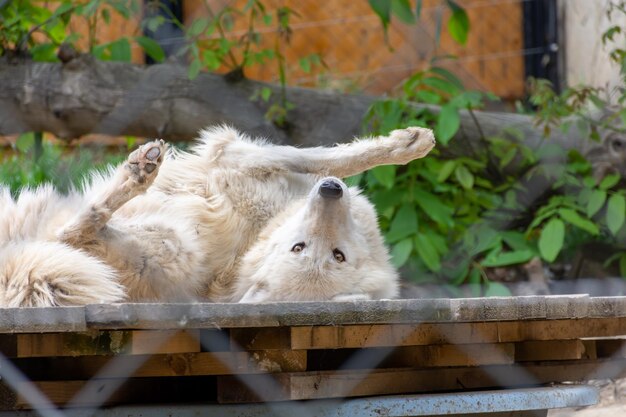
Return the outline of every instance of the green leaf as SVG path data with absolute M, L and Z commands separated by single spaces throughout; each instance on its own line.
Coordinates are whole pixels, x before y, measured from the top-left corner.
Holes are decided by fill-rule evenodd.
M 428 235 L 424 234 L 418 234 L 416 237 L 415 246 L 417 253 L 427 267 L 432 271 L 437 272 L 441 270 L 441 264 L 439 254 L 435 248 L 435 245 L 431 241 Z
M 421 0 L 417 0 L 416 5 L 416 9 L 415 14 L 418 19 L 420 18 L 422 9 L 422 5 L 423 1 Z
M 24 153 L 31 149 L 34 144 L 35 140 L 34 138 L 35 136 L 33 132 L 29 132 L 22 134 L 17 138 L 16 142 L 16 146 L 19 151 L 23 153 Z
M 143 49 L 147 55 L 155 61 L 160 62 L 165 59 L 165 54 L 161 46 L 154 40 L 150 38 L 143 36 L 136 36 L 135 40 Z
M 462 82 L 458 77 L 448 70 L 444 68 L 440 67 L 433 67 L 429 70 L 434 74 L 436 74 L 442 77 L 457 89 L 460 90 L 465 90 Z M 478 94 L 480 97 L 480 93 L 474 92 L 467 92 L 466 90 L 465 94 Z
M 131 62 L 131 47 L 129 42 L 127 38 L 122 38 L 109 44 L 110 54 L 111 52 L 110 59 L 113 61 Z
M 56 46 L 51 43 L 42 43 L 32 46 L 29 51 L 35 61 L 42 62 L 54 62 L 58 61 L 56 54 Z
M 452 216 L 454 212 L 454 209 L 446 204 L 437 196 L 419 188 L 414 188 L 413 193 L 415 198 L 415 202 L 419 205 L 426 215 L 439 224 L 450 228 L 453 224 Z
M 196 78 L 199 74 L 201 68 L 201 64 L 200 59 L 196 58 L 191 61 L 191 62 L 188 69 L 188 76 L 190 80 L 192 80 Z
M 607 225 L 609 229 L 613 235 L 617 234 L 617 233 L 624 223 L 625 218 L 626 202 L 623 195 L 619 194 L 614 194 L 608 199 L 606 217 Z
M 415 23 L 415 17 L 412 12 L 411 7 L 409 0 L 391 0 L 391 9 L 394 14 L 403 22 L 407 24 L 411 24 Z
M 386 211 L 388 209 L 396 206 L 400 204 L 403 199 L 403 195 L 395 190 L 388 189 L 390 190 L 384 189 L 386 190 L 379 190 L 371 194 L 371 199 L 374 203 L 379 211 L 380 212 Z
M 588 219 L 584 218 L 574 210 L 566 208 L 562 208 L 558 210 L 558 212 L 562 219 L 571 224 L 575 226 L 588 232 L 593 235 L 598 235 L 599 231 L 598 227 L 591 221 Z
M 469 18 L 466 11 L 454 2 L 450 0 L 448 0 L 448 4 L 453 12 L 448 22 L 448 29 L 453 39 L 458 43 L 462 45 L 466 44 L 470 27 L 470 23 Z
M 413 247 L 413 239 L 407 238 L 394 245 L 391 251 L 392 260 L 392 264 L 397 268 L 398 268 L 405 264 L 409 257 L 412 251 Z
M 464 189 L 469 189 L 473 188 L 474 182 L 474 178 L 473 174 L 469 171 L 467 167 L 463 165 L 458 165 L 455 170 L 455 177 Z
M 557 218 L 552 218 L 543 229 L 540 236 L 538 244 L 540 254 L 547 262 L 553 262 L 561 251 L 564 242 L 565 228 L 563 221 Z
M 620 258 L 619 263 L 620 274 L 622 278 L 626 278 L 626 253 L 623 253 Z
M 379 17 L 383 26 L 386 35 L 388 25 L 390 21 L 391 9 L 391 1 L 387 0 L 367 0 L 373 10 Z
M 195 37 L 201 34 L 207 27 L 209 22 L 208 19 L 204 18 L 199 18 L 194 20 L 194 21 L 189 28 L 186 34 L 190 37 Z
M 593 190 L 588 200 L 586 208 L 587 216 L 591 217 L 599 211 L 606 201 L 607 195 L 606 191 L 602 190 Z
M 262 87 L 261 90 L 260 94 L 263 101 L 268 102 L 272 94 L 272 90 L 268 87 Z
M 101 10 L 101 14 L 102 18 L 106 25 L 109 25 L 110 23 L 110 11 L 108 8 L 104 8 Z
M 498 282 L 488 282 L 484 296 L 487 297 L 501 296 L 504 297 L 511 296 L 512 294 L 510 290 L 503 284 Z
M 304 57 L 299 59 L 299 65 L 303 72 L 307 73 L 307 74 L 311 72 L 311 61 L 308 57 Z
M 529 250 L 531 249 L 525 236 L 524 233 L 516 231 L 510 230 L 501 232 L 501 236 L 504 241 L 512 250 L 516 251 Z
M 621 177 L 617 174 L 610 174 L 603 178 L 599 185 L 599 189 L 605 190 L 609 189 L 616 185 L 619 181 Z
M 383 165 L 372 169 L 371 172 L 378 182 L 382 185 L 388 189 L 391 189 L 394 185 L 396 173 L 396 166 L 392 165 Z
M 439 171 L 437 178 L 437 182 L 441 183 L 446 181 L 446 180 L 451 174 L 456 167 L 457 163 L 456 161 L 452 160 L 447 160 L 443 165 Z
M 446 145 L 456 133 L 460 126 L 460 116 L 456 107 L 448 105 L 444 105 L 440 111 L 435 129 L 435 135 L 439 143 Z
M 417 233 L 418 227 L 416 208 L 411 204 L 406 203 L 401 205 L 391 223 L 390 228 L 385 237 L 387 242 L 392 243 L 396 242 L 406 237 Z
M 484 259 L 480 264 L 484 267 L 499 267 L 512 265 L 524 263 L 529 261 L 534 255 L 533 251 L 526 249 L 528 250 L 523 250 L 507 252 L 501 252 L 497 255 L 493 257 L 488 257 Z

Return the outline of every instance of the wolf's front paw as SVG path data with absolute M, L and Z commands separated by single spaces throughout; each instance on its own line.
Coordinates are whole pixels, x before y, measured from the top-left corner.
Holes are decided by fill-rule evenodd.
M 391 132 L 389 138 L 393 145 L 392 156 L 395 164 L 406 164 L 411 161 L 426 156 L 434 147 L 436 143 L 434 135 L 431 129 L 419 127 L 408 127 L 410 128 L 395 130 Z
M 127 168 L 130 170 L 132 179 L 137 183 L 144 184 L 151 181 L 155 178 L 166 150 L 166 143 L 162 140 L 156 140 L 143 145 L 129 155 L 127 163 Z

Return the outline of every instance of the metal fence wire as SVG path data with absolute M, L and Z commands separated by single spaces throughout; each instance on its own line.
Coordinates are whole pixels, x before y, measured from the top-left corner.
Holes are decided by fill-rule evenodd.
M 331 303 L 292 303 L 264 305 L 187 304 L 94 306 L 52 309 L 0 309 L 0 415 L 37 414 L 45 417 L 107 415 L 266 415 L 311 417 L 325 415 L 413 415 L 477 413 L 491 411 L 533 413 L 559 405 L 546 399 L 568 399 L 558 406 L 586 406 L 598 399 L 593 392 L 581 391 L 570 394 L 556 387 L 541 399 L 532 389 L 519 397 L 506 397 L 512 390 L 549 387 L 553 384 L 622 377 L 626 370 L 626 298 L 620 297 L 557 296 L 553 297 L 518 297 L 468 300 L 438 299 Z M 424 6 L 422 21 L 414 27 L 394 25 L 390 32 L 391 44 L 402 45 L 391 50 L 380 37 L 380 23 L 365 2 L 306 2 L 296 7 L 311 20 L 294 23 L 293 49 L 297 55 L 322 48 L 324 60 L 344 78 L 366 78 L 369 92 L 389 91 L 392 82 L 416 70 L 434 54 L 459 54 L 453 66 L 471 86 L 493 91 L 502 96 L 517 97 L 523 95 L 523 55 L 545 53 L 542 48 L 523 49 L 520 0 L 479 0 L 465 4 L 471 19 L 474 14 L 483 24 L 475 26 L 466 53 L 444 38 L 436 42 L 441 6 Z M 497 390 L 496 397 L 464 397 L 466 392 Z M 414 397 L 443 391 L 438 408 L 427 402 L 435 397 Z M 269 70 L 259 67 L 251 77 L 269 78 Z M 313 81 L 307 74 L 295 78 L 300 84 Z M 371 402 L 351 402 L 353 398 L 377 398 Z M 239 36 L 237 25 L 230 36 Z M 157 321 L 169 312 L 168 321 Z

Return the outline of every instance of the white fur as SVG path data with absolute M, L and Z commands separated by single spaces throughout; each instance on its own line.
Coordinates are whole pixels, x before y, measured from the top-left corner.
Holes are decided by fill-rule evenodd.
M 122 301 L 176 301 L 180 300 L 247 301 L 387 298 L 397 295 L 397 274 L 390 265 L 372 205 L 356 190 L 345 187 L 342 198 L 322 204 L 318 192 L 320 179 L 329 176 L 346 177 L 381 164 L 405 163 L 426 155 L 435 144 L 431 131 L 419 127 L 395 131 L 388 137 L 371 138 L 329 148 L 301 149 L 252 140 L 228 127 L 217 127 L 202 132 L 199 143 L 189 153 L 169 152 L 166 158 L 153 159 L 156 149 L 165 154 L 163 142 L 151 142 L 131 154 L 128 161 L 105 175 L 97 175 L 80 191 L 62 197 L 49 187 L 23 191 L 16 201 L 4 189 L 0 193 L 0 306 L 65 305 Z M 306 241 L 306 249 L 297 254 L 290 250 L 299 241 Z M 333 255 L 335 248 L 345 253 L 345 262 L 337 262 Z

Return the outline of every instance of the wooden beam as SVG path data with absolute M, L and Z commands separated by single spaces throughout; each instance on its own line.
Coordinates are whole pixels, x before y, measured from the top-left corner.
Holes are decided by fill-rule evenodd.
M 291 349 L 325 349 L 423 345 L 438 344 L 462 344 L 516 342 L 532 340 L 567 340 L 588 337 L 605 337 L 626 335 L 626 318 L 589 318 L 574 320 L 545 320 L 498 322 L 417 324 L 322 326 L 300 326 L 291 328 Z
M 526 364 L 498 365 L 479 367 L 464 367 L 425 369 L 357 371 L 328 371 L 301 373 L 289 373 L 273 375 L 269 384 L 266 375 L 223 376 L 218 377 L 218 401 L 222 403 L 240 403 L 264 401 L 278 401 L 366 396 L 476 389 L 503 387 L 521 387 L 563 381 L 579 381 L 591 379 L 616 378 L 626 376 L 626 360 L 608 360 L 603 361 L 564 361 Z

